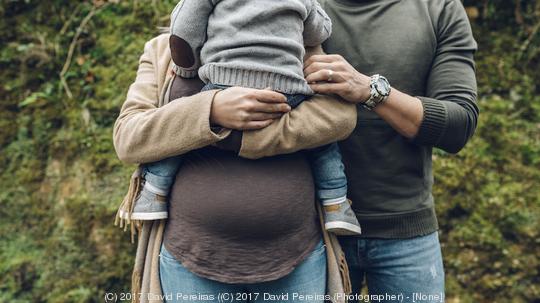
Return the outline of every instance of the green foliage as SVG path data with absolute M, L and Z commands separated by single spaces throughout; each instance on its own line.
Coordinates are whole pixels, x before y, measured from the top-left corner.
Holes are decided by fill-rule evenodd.
M 0 185 L 0 302 L 102 302 L 104 292 L 122 292 L 128 290 L 135 247 L 129 243 L 129 236 L 112 226 L 116 208 L 126 190 L 126 178 L 133 168 L 121 164 L 115 155 L 111 140 L 112 127 L 130 82 L 134 79 L 137 63 L 145 42 L 158 33 L 157 27 L 166 25 L 169 10 L 174 6 L 173 1 L 160 1 L 153 4 L 125 1 L 114 3 L 76 1 L 0 1 L 0 15 L 1 48 L 0 53 Z M 94 9 L 94 14 L 75 40 L 80 24 Z M 64 75 L 67 86 L 62 85 L 60 72 L 67 63 L 69 67 Z M 73 56 L 68 60 L 70 46 L 73 40 Z M 73 95 L 68 98 L 67 89 Z
M 117 160 L 111 140 L 112 127 L 129 85 L 133 80 L 144 42 L 158 33 L 157 26 L 167 26 L 169 13 L 177 1 L 70 1 L 0 0 L 0 219 L 0 302 L 101 302 L 104 292 L 127 292 L 135 247 L 129 243 L 129 236 L 112 226 L 115 210 L 124 193 L 131 170 Z M 532 302 L 540 297 L 540 234 L 540 85 L 540 1 L 521 1 L 517 8 L 513 1 L 497 0 L 488 1 L 473 0 L 464 2 L 469 9 L 475 8 L 474 31 L 480 47 L 477 62 L 481 116 L 477 133 L 466 149 L 455 157 L 435 150 L 435 193 L 445 260 L 449 302 Z

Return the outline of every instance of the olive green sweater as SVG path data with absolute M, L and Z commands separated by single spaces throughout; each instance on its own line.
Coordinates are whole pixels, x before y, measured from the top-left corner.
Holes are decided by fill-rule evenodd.
M 419 132 L 414 140 L 403 137 L 377 115 L 358 106 L 358 119 L 356 128 L 351 136 L 340 144 L 349 182 L 349 195 L 353 202 L 353 207 L 362 226 L 363 237 L 404 238 L 427 234 L 438 229 L 432 193 L 433 178 L 432 169 L 432 147 L 455 153 L 462 149 L 473 134 L 477 124 L 478 110 L 476 103 L 476 82 L 473 55 L 477 47 L 464 8 L 459 0 L 327 0 L 321 2 L 333 23 L 333 34 L 324 44 L 325 52 L 332 54 L 341 54 L 361 73 L 369 75 L 380 73 L 388 78 L 392 86 L 421 100 L 424 108 L 424 117 Z

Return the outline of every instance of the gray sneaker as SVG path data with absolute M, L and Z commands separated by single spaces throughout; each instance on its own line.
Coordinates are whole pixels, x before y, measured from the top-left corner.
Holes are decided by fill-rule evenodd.
M 324 210 L 325 228 L 327 231 L 336 235 L 357 235 L 361 234 L 361 230 L 360 225 L 350 205 L 350 200 L 348 200 L 338 204 L 322 206 Z
M 122 211 L 120 213 L 120 217 L 124 219 L 137 220 L 153 220 L 164 219 L 168 218 L 167 205 L 167 197 L 153 193 L 143 187 L 143 188 L 138 196 L 134 201 L 135 205 L 132 212 L 130 218 L 128 212 Z

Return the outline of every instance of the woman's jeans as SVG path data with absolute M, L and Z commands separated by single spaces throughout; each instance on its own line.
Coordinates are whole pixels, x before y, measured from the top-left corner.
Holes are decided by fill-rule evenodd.
M 172 302 L 290 302 L 324 302 L 323 298 L 326 290 L 326 251 L 322 241 L 316 247 L 313 252 L 288 275 L 274 281 L 250 284 L 227 284 L 200 277 L 190 272 L 179 262 L 162 246 L 160 257 L 160 276 L 163 293 L 167 303 Z M 299 297 L 303 295 L 317 297 L 318 299 Z
M 437 231 L 428 235 L 407 239 L 366 239 L 355 237 L 341 237 L 340 242 L 345 253 L 350 272 L 353 292 L 359 294 L 361 290 L 364 277 L 366 278 L 369 295 L 375 295 L 382 299 L 375 302 L 420 302 L 425 303 L 444 302 L 444 271 L 440 246 Z M 357 302 L 356 299 L 349 302 Z

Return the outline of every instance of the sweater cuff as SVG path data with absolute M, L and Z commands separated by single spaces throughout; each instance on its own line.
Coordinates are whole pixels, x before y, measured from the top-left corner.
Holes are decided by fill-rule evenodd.
M 428 145 L 435 146 L 443 136 L 447 123 L 447 111 L 444 103 L 434 99 L 423 97 L 417 97 L 421 100 L 423 107 L 423 120 L 417 135 L 413 141 L 421 145 Z
M 198 71 L 197 69 L 193 70 L 190 70 L 185 68 L 180 67 L 173 63 L 172 66 L 173 73 L 183 78 L 195 78 L 197 75 L 198 77 Z

